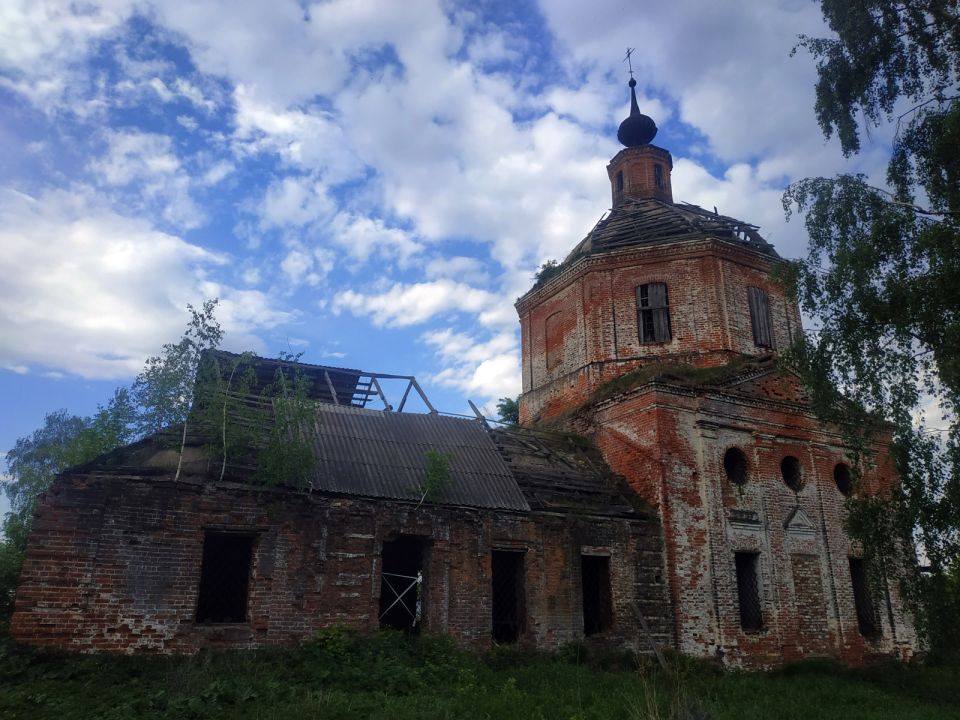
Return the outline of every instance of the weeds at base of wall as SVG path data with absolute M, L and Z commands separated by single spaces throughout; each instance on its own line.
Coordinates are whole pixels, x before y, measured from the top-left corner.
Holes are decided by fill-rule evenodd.
M 720 672 L 714 665 L 671 654 L 666 674 L 643 656 L 601 651 L 578 642 L 553 653 L 504 645 L 482 652 L 461 649 L 448 636 L 427 635 L 412 637 L 394 631 L 363 634 L 340 625 L 326 629 L 298 648 L 199 653 L 191 657 L 76 655 L 31 649 L 0 639 L 0 717 L 62 720 L 140 718 L 280 719 L 298 718 L 412 720 L 427 717 L 593 720 L 621 717 L 631 720 L 694 720 L 761 717 L 782 718 L 810 717 L 810 707 L 824 720 L 960 717 L 960 667 L 920 668 L 889 664 L 855 671 L 815 662 L 794 666 L 777 673 Z

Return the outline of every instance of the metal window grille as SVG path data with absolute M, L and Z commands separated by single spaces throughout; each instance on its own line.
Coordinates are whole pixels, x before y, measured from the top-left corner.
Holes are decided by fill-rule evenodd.
M 671 338 L 671 331 L 667 287 L 665 283 L 649 283 L 637 287 L 638 322 L 641 341 L 645 343 L 668 342 Z
M 759 630 L 763 628 L 762 606 L 759 592 L 758 571 L 758 561 L 759 555 L 755 553 L 735 553 L 735 562 L 741 627 L 745 630 Z

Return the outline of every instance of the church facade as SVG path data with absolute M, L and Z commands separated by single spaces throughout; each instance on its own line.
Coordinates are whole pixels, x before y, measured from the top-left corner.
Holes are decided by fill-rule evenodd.
M 686 653 L 720 658 L 733 665 L 764 666 L 812 655 L 833 655 L 857 663 L 876 653 L 908 658 L 916 647 L 916 633 L 894 586 L 878 591 L 868 582 L 861 551 L 843 531 L 844 501 L 852 492 L 878 493 L 896 481 L 894 466 L 882 443 L 856 489 L 843 438 L 815 418 L 796 378 L 778 367 L 777 356 L 802 333 L 798 305 L 773 278 L 781 258 L 750 224 L 672 200 L 670 152 L 651 144 L 657 126 L 638 109 L 631 79 L 631 112 L 617 135 L 625 147 L 608 164 L 613 209 L 556 269 L 517 302 L 522 334 L 523 389 L 519 412 L 523 424 L 571 429 L 594 438 L 609 466 L 658 512 L 664 535 L 665 557 L 677 648 Z
M 832 656 L 857 664 L 876 656 L 910 657 L 918 645 L 915 630 L 894 585 L 879 589 L 869 582 L 862 550 L 843 533 L 844 499 L 854 492 L 878 492 L 897 481 L 883 444 L 857 484 L 843 437 L 816 419 L 797 379 L 778 368 L 777 357 L 802 331 L 797 303 L 771 277 L 782 260 L 751 224 L 672 200 L 670 152 L 652 144 L 657 126 L 638 109 L 631 79 L 631 112 L 617 135 L 625 147 L 608 164 L 613 208 L 559 265 L 541 273 L 536 285 L 517 302 L 521 330 L 523 387 L 519 428 L 493 428 L 483 418 L 463 419 L 429 413 L 402 412 L 409 393 L 421 391 L 413 377 L 395 410 L 374 373 L 298 363 L 308 378 L 315 416 L 302 435 L 316 461 L 303 485 L 256 485 L 253 459 L 218 457 L 196 423 L 136 443 L 62 474 L 37 505 L 9 632 L 19 641 L 83 652 L 194 652 L 203 648 L 247 648 L 295 644 L 331 624 L 448 633 L 465 646 L 516 643 L 545 648 L 581 641 L 647 651 L 666 646 L 736 667 L 770 667 L 803 657 Z M 284 362 L 255 358 L 257 384 L 269 384 Z M 240 357 L 221 353 L 216 356 L 225 378 Z M 443 483 L 431 489 L 424 480 L 439 461 Z M 385 408 L 373 411 L 366 403 L 378 396 Z

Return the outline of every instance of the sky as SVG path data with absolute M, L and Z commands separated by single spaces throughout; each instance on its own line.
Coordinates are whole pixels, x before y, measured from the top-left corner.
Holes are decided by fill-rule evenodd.
M 813 116 L 815 65 L 803 50 L 790 57 L 799 34 L 826 35 L 817 3 L 807 0 L 676 0 L 671 3 L 628 3 L 621 0 L 453 1 L 437 0 L 207 0 L 195 3 L 134 0 L 0 0 L 0 398 L 0 454 L 42 424 L 45 413 L 61 408 L 86 416 L 135 376 L 146 358 L 181 335 L 189 318 L 186 307 L 216 296 L 225 348 L 268 356 L 300 351 L 305 362 L 416 376 L 435 406 L 444 411 L 469 414 L 468 397 L 494 416 L 496 400 L 520 391 L 519 325 L 513 303 L 528 290 L 541 263 L 564 257 L 610 207 L 610 189 L 604 166 L 619 149 L 615 129 L 629 111 L 625 49 L 631 46 L 640 107 L 660 128 L 654 143 L 673 153 L 673 197 L 754 223 L 785 258 L 805 254 L 802 221 L 786 222 L 780 198 L 787 183 L 808 176 L 858 171 L 882 178 L 890 139 L 877 130 L 861 154 L 845 161 L 835 140 L 825 140 Z

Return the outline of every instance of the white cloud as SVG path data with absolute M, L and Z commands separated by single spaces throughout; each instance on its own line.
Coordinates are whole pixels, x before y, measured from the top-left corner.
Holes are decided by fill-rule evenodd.
M 437 257 L 429 261 L 424 268 L 424 274 L 429 279 L 438 279 L 445 278 L 454 279 L 474 285 L 487 285 L 490 281 L 490 277 L 483 263 L 476 258 L 461 256 L 454 256 L 450 257 Z
M 210 273 L 226 262 L 226 258 L 152 228 L 146 221 L 123 217 L 97 204 L 90 192 L 50 191 L 35 198 L 10 190 L 2 190 L 0 196 L 0 333 L 5 341 L 0 347 L 0 365 L 45 368 L 91 378 L 126 378 L 140 369 L 143 359 L 166 342 L 179 336 L 185 324 L 185 306 L 213 296 L 221 296 L 220 321 L 230 335 L 250 336 L 255 328 L 276 324 L 288 316 L 274 308 L 269 298 L 257 291 L 238 291 L 211 281 Z
M 192 229 L 201 226 L 206 221 L 205 214 L 189 193 L 193 181 L 174 152 L 171 138 L 167 136 L 133 131 L 108 131 L 105 136 L 107 147 L 105 155 L 91 162 L 89 167 L 105 184 L 118 187 L 127 186 L 129 190 L 124 193 L 125 204 L 144 203 L 148 206 L 157 206 L 163 218 L 177 228 Z
M 333 309 L 336 314 L 346 310 L 357 316 L 368 315 L 377 326 L 402 327 L 423 323 L 445 313 L 459 312 L 477 315 L 481 323 L 491 326 L 503 318 L 494 309 L 499 299 L 496 294 L 449 280 L 439 280 L 430 282 L 407 284 L 397 283 L 384 292 L 373 294 L 364 294 L 349 290 L 338 293 L 333 299 Z
M 505 397 L 515 397 L 521 389 L 519 346 L 515 332 L 500 332 L 485 342 L 479 342 L 471 335 L 448 329 L 426 332 L 423 337 L 424 342 L 436 349 L 436 353 L 444 367 L 431 378 L 432 382 L 445 386 L 455 388 L 475 397 L 479 396 L 485 402 Z

